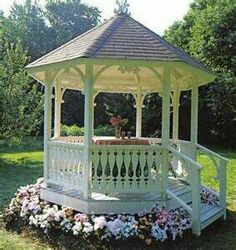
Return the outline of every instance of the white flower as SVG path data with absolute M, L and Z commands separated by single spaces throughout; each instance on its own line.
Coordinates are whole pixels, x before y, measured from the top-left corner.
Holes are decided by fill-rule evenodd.
M 100 217 L 96 217 L 93 219 L 94 223 L 94 229 L 95 231 L 99 229 L 102 229 L 106 226 L 107 222 L 105 217 L 103 216 L 98 216 Z
M 84 227 L 82 231 L 86 234 L 90 234 L 93 230 L 93 227 L 91 223 L 89 222 L 84 222 L 83 225 Z
M 59 208 L 58 210 L 58 205 L 54 204 L 53 207 L 54 211 L 58 212 Z
M 28 214 L 28 210 L 29 200 L 27 200 L 25 199 L 22 204 L 20 216 L 23 217 L 27 215 Z
M 82 230 L 83 227 L 82 226 L 81 222 L 75 222 L 75 224 L 72 228 L 72 231 L 74 235 L 78 235 Z

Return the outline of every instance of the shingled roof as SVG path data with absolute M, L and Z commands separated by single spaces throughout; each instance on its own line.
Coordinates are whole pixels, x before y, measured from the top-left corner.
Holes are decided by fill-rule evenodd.
M 27 68 L 29 68 L 51 64 L 66 61 L 77 58 L 90 58 L 132 60 L 175 61 L 178 61 L 187 63 L 202 69 L 205 67 L 202 64 L 188 56 L 187 54 L 178 48 L 172 45 L 158 35 L 129 16 L 120 14 L 121 15 L 116 15 L 101 25 L 88 31 L 42 57 L 28 65 Z

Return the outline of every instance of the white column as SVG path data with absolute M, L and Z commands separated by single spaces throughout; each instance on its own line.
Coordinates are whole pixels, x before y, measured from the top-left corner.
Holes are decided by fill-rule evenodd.
M 138 91 L 135 97 L 136 101 L 136 137 L 141 137 L 142 135 L 142 115 L 143 101 L 143 97 L 140 91 Z
M 98 93 L 96 91 L 93 95 L 93 102 L 92 106 L 93 108 L 92 113 L 93 111 L 92 116 L 92 131 L 93 129 L 92 133 L 93 137 L 94 135 L 94 123 L 95 109 L 96 106 L 95 99 Z
M 195 83 L 192 87 L 191 96 L 191 142 L 193 143 L 197 143 L 198 139 L 198 87 Z
M 172 132 L 172 136 L 174 140 L 178 140 L 179 132 L 179 107 L 180 91 L 179 86 L 176 86 L 173 93 L 173 98 L 172 102 L 173 106 L 173 123 Z
M 84 115 L 84 126 L 85 130 L 84 139 L 84 174 L 85 185 L 84 190 L 84 198 L 86 199 L 90 198 L 91 194 L 90 192 L 91 180 L 91 165 L 90 152 L 90 148 L 92 143 L 93 129 L 93 93 L 94 95 L 93 86 L 93 66 L 91 65 L 86 65 L 86 69 L 84 85 L 85 102 Z
M 163 199 L 167 198 L 166 197 L 166 192 L 168 184 L 168 170 L 169 166 L 168 157 L 168 152 L 167 146 L 169 145 L 170 125 L 170 71 L 169 67 L 164 69 L 163 78 L 163 83 L 162 90 L 163 88 L 162 99 L 162 144 L 163 148 L 162 161 L 162 181 L 161 194 Z
M 63 102 L 62 97 L 63 93 L 62 91 L 59 83 L 57 83 L 55 87 L 55 106 L 54 123 L 54 136 L 55 138 L 60 136 L 61 119 L 61 105 Z
M 191 184 L 193 192 L 193 201 L 192 228 L 193 234 L 200 235 L 201 231 L 200 214 L 201 210 L 200 206 L 201 202 L 200 193 L 201 178 L 201 174 L 199 169 L 194 169 L 192 175 L 193 175 Z M 195 162 L 197 159 L 197 152 L 196 148 L 194 144 L 197 143 L 198 139 L 198 87 L 195 82 L 192 86 L 191 95 L 191 140 L 192 144 L 191 151 L 191 157 Z
M 48 172 L 50 165 L 50 155 L 48 144 L 51 138 L 51 131 L 52 105 L 52 83 L 50 75 L 47 71 L 46 73 L 45 80 L 45 91 L 44 113 L 44 179 L 45 187 L 47 186 Z
M 196 149 L 194 145 L 195 144 L 198 142 L 198 87 L 195 83 L 192 87 L 191 94 L 191 134 L 190 138 L 192 143 L 193 144 L 191 149 L 192 153 L 191 158 L 194 160 L 196 160 L 197 154 Z

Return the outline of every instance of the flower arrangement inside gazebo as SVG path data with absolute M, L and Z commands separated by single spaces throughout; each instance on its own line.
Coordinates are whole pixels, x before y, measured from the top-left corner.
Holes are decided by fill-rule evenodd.
M 104 214 L 109 213 L 138 213 L 142 211 L 148 211 L 157 203 L 168 208 L 173 208 L 181 206 L 188 211 L 191 216 L 193 233 L 199 235 L 201 230 L 217 219 L 226 216 L 226 159 L 198 144 L 197 140 L 198 128 L 198 87 L 212 81 L 216 77 L 202 65 L 129 16 L 121 14 L 115 16 L 101 25 L 83 34 L 37 60 L 26 67 L 29 74 L 45 86 L 44 141 L 44 186 L 41 191 L 41 198 L 48 201 L 63 205 L 69 206 L 78 211 L 86 213 Z M 117 93 L 129 93 L 134 96 L 136 103 L 136 136 L 129 138 L 93 137 L 94 101 L 97 94 L 106 92 Z M 60 136 L 61 114 L 61 105 L 63 101 L 63 95 L 66 89 L 82 91 L 85 96 L 84 124 L 85 130 L 84 137 L 64 137 Z M 162 98 L 162 138 L 142 138 L 142 109 L 145 96 L 151 93 L 158 93 Z M 201 174 L 203 166 L 197 162 L 197 150 L 210 157 L 215 165 L 219 187 L 218 193 L 204 186 L 204 188 L 219 198 L 219 206 L 201 203 Z M 191 141 L 183 141 L 178 139 L 179 111 L 180 92 L 184 90 L 191 90 L 192 95 L 191 108 Z M 51 137 L 52 103 L 52 91 L 54 87 L 55 97 L 54 137 Z M 173 117 L 172 138 L 170 138 L 170 109 L 172 104 L 173 110 Z

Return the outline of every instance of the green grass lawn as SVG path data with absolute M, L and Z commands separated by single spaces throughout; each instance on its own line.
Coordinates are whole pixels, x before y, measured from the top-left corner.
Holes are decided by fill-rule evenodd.
M 31 183 L 34 183 L 43 173 L 43 161 L 42 144 L 39 140 L 22 147 L 7 147 L 3 145 L 0 145 L 0 216 L 3 209 L 14 195 L 18 187 Z M 227 196 L 228 202 L 227 221 L 217 221 L 205 230 L 202 233 L 201 237 L 197 238 L 191 234 L 187 234 L 183 240 L 179 239 L 174 242 L 160 243 L 160 249 L 232 249 L 236 249 L 236 153 L 229 150 L 214 150 L 230 160 L 227 169 L 228 178 L 227 181 Z M 49 247 L 41 243 L 36 239 L 29 239 L 21 235 L 14 234 L 6 231 L 1 226 L 1 216 L 0 218 L 0 249 L 50 249 Z M 199 158 L 200 162 L 205 165 L 203 172 L 203 181 L 209 183 L 210 186 L 215 187 L 216 183 L 213 178 L 215 172 L 209 159 L 202 154 Z

